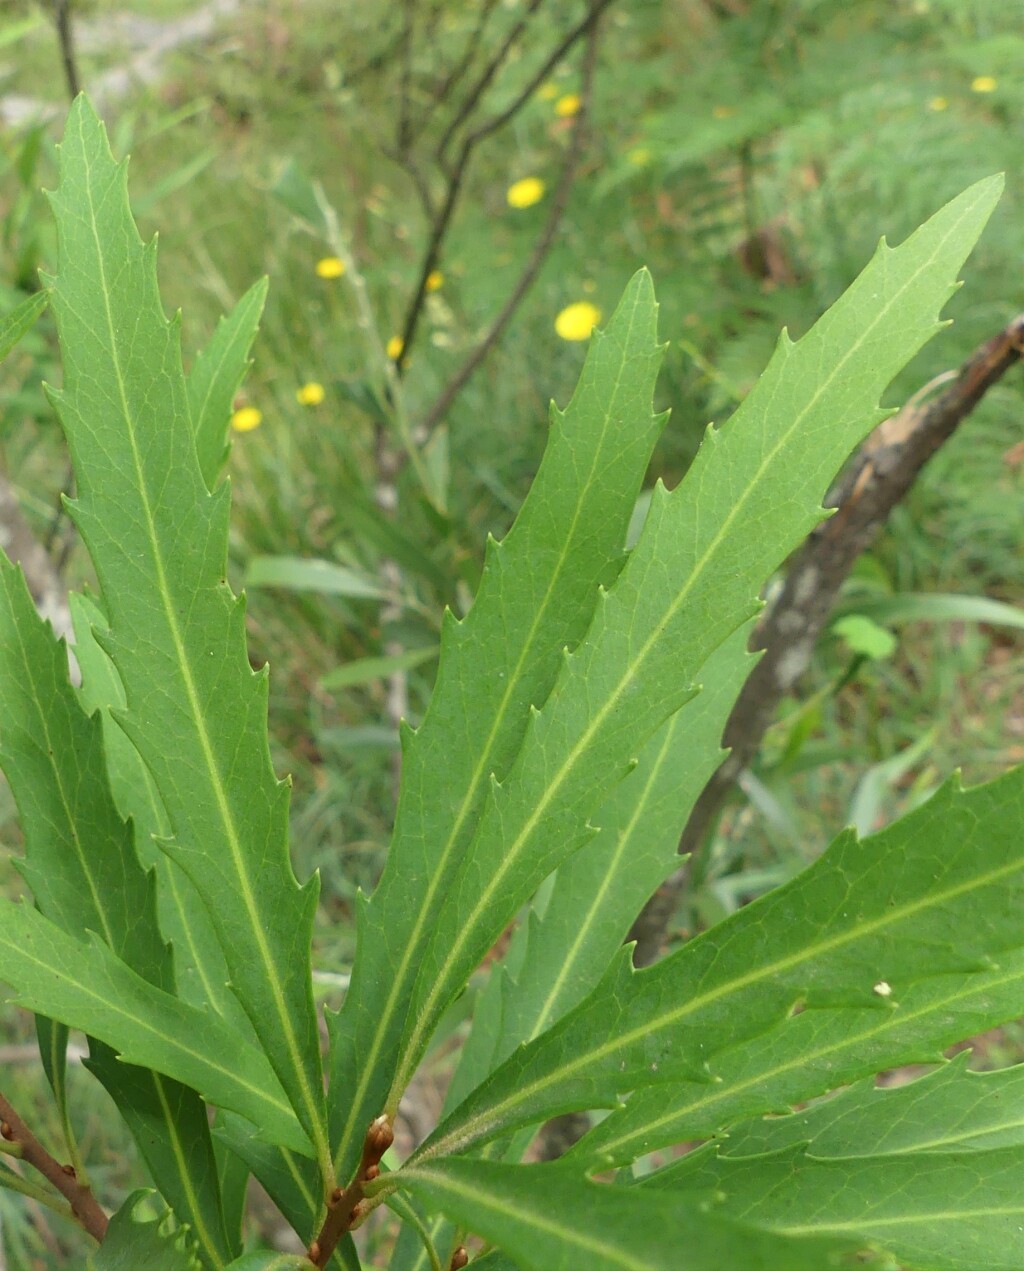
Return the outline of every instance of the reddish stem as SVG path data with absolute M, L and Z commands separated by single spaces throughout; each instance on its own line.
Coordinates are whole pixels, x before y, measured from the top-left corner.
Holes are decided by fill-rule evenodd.
M 74 1167 L 70 1164 L 62 1165 L 42 1146 L 3 1095 L 0 1093 L 0 1135 L 7 1141 L 18 1145 L 21 1150 L 21 1159 L 33 1167 L 51 1183 L 70 1204 L 72 1215 L 98 1243 L 103 1243 L 109 1219 L 88 1186 L 78 1181 Z

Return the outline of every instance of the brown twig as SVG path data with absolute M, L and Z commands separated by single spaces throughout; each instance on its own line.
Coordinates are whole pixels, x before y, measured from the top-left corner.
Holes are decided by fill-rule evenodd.
M 425 414 L 420 426 L 420 432 L 429 435 L 447 413 L 452 403 L 503 334 L 536 278 L 551 248 L 568 204 L 582 150 L 591 101 L 599 30 L 596 17 L 586 33 L 587 43 L 580 95 L 580 106 L 575 119 L 566 154 L 547 220 L 533 251 L 512 291 L 486 333 L 452 376 L 438 397 Z
M 396 129 L 396 149 L 401 154 L 407 150 L 410 138 L 411 121 L 412 67 L 412 50 L 415 26 L 415 14 L 416 0 L 403 0 L 403 13 L 399 52 L 401 71 L 399 79 L 399 106 Z
M 521 90 L 505 108 L 479 124 L 464 136 L 455 163 L 446 167 L 447 185 L 444 197 L 433 224 L 421 263 L 417 282 L 401 327 L 401 350 L 398 365 L 402 370 L 402 360 L 411 348 L 425 304 L 429 278 L 439 264 L 443 242 L 447 235 L 462 189 L 469 163 L 476 148 L 482 141 L 502 128 L 518 113 L 555 66 L 561 61 L 577 41 L 589 35 L 612 0 L 592 0 L 587 13 L 563 38 Z M 476 105 L 480 99 L 482 76 L 467 100 Z M 464 124 L 469 117 L 464 105 L 457 116 L 458 126 Z M 501 66 L 501 54 L 496 54 L 487 68 L 496 70 Z M 446 138 L 457 130 L 453 121 L 446 133 Z
M 1024 318 L 1022 314 L 972 354 L 943 393 L 924 405 L 914 399 L 872 433 L 842 479 L 830 502 L 839 510 L 813 531 L 789 567 L 784 587 L 751 642 L 764 653 L 741 692 L 726 727 L 723 742 L 731 752 L 698 799 L 681 838 L 681 853 L 697 854 L 736 779 L 756 753 L 782 699 L 804 673 L 840 589 L 857 558 L 868 548 L 894 507 L 905 497 L 920 471 L 989 390 L 1024 354 Z M 638 943 L 633 957 L 637 965 L 647 965 L 659 955 L 663 938 L 690 877 L 689 866 L 684 866 L 666 881 L 641 912 L 628 937 Z
M 365 1197 L 365 1184 L 380 1176 L 380 1161 L 394 1141 L 394 1131 L 387 1116 L 381 1116 L 371 1122 L 365 1138 L 360 1164 L 351 1182 L 344 1189 L 338 1188 L 329 1201 L 327 1215 L 317 1236 L 307 1250 L 307 1255 L 315 1267 L 322 1268 L 327 1265 L 340 1239 L 360 1216 L 360 1207 Z
M 431 100 L 424 111 L 418 124 L 413 130 L 412 138 L 422 135 L 428 126 L 435 111 L 446 102 L 462 80 L 472 63 L 491 17 L 499 0 L 484 0 L 478 11 L 476 22 L 468 37 L 462 53 L 446 76 L 434 89 Z
M 74 46 L 73 31 L 71 17 L 71 0 L 53 0 L 54 20 L 69 97 L 73 101 L 81 90 L 81 86 Z
M 89 1187 L 79 1182 L 73 1166 L 60 1164 L 38 1141 L 4 1096 L 0 1093 L 0 1135 L 5 1141 L 19 1146 L 21 1159 L 45 1177 L 69 1203 L 72 1215 L 79 1223 L 98 1243 L 102 1243 L 107 1230 L 108 1218 Z
M 527 9 L 521 18 L 510 29 L 506 37 L 467 94 L 461 106 L 455 113 L 437 146 L 435 154 L 439 163 L 443 166 L 447 150 L 455 135 L 473 113 L 483 96 L 510 55 L 517 41 L 544 0 L 530 0 Z

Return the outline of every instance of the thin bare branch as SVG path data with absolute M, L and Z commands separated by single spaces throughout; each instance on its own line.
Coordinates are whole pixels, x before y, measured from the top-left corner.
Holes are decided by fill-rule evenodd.
M 557 63 L 561 60 L 578 40 L 593 32 L 601 15 L 613 0 L 593 0 L 586 15 L 563 39 L 526 86 L 506 108 L 481 124 L 463 139 L 456 162 L 448 171 L 448 183 L 444 200 L 433 226 L 420 268 L 419 277 L 402 326 L 402 357 L 410 349 L 421 317 L 427 292 L 427 281 L 439 264 L 443 242 L 448 232 L 461 191 L 466 171 L 474 150 L 479 143 L 509 122 L 525 104 Z M 530 273 L 514 302 L 504 307 L 510 311 L 500 327 L 499 336 L 534 278 Z M 582 105 L 584 94 L 590 96 L 590 84 L 584 84 L 570 151 L 578 144 L 580 117 L 586 114 Z M 556 230 L 568 194 L 566 189 L 558 215 L 549 218 Z M 563 170 L 563 178 L 568 171 L 570 188 L 576 159 L 572 160 Z M 592 81 L 592 70 L 588 73 L 585 66 L 584 78 Z M 462 382 L 476 369 L 476 361 Z M 541 262 L 550 242 L 541 256 Z
M 435 153 L 438 161 L 443 166 L 448 149 L 456 134 L 477 107 L 484 94 L 510 55 L 516 43 L 545 0 L 529 0 L 526 10 L 520 19 L 512 26 L 496 52 L 472 86 L 462 104 L 455 113 L 439 142 Z
M 81 84 L 75 51 L 71 15 L 71 0 L 53 0 L 54 18 L 68 93 L 71 100 L 75 99 L 81 90 Z
M 473 130 L 466 141 L 473 147 L 509 122 L 533 95 L 554 69 L 564 58 L 574 45 L 591 30 L 614 0 L 592 0 L 588 11 L 576 26 L 571 29 L 529 80 L 517 96 L 502 110 Z
M 401 154 L 407 151 L 410 139 L 411 119 L 410 109 L 412 90 L 412 51 L 414 40 L 416 0 L 403 0 L 402 9 L 403 14 L 399 50 L 400 75 L 399 80 L 399 106 L 396 130 L 396 151 Z
M 580 107 L 577 113 L 558 184 L 552 198 L 549 215 L 532 253 L 515 286 L 484 336 L 451 378 L 422 420 L 420 432 L 429 434 L 446 415 L 452 403 L 495 345 L 499 341 L 536 278 L 552 246 L 566 209 L 582 152 L 587 122 L 589 117 L 598 42 L 598 26 L 596 18 L 587 31 L 587 42 L 580 96 Z
M 498 4 L 498 0 L 484 0 L 478 11 L 476 22 L 468 37 L 461 56 L 457 59 L 447 76 L 435 87 L 430 104 L 425 109 L 417 127 L 413 128 L 413 140 L 424 133 L 437 108 L 445 104 L 461 82 L 476 56 L 490 19 Z

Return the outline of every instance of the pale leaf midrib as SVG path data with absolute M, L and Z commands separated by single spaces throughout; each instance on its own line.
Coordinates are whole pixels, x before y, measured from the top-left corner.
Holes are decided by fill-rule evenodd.
M 298 1042 L 274 961 L 265 936 L 261 916 L 245 866 L 241 843 L 208 732 L 196 689 L 191 666 L 170 597 L 166 573 L 135 433 L 135 425 L 129 405 L 110 300 L 105 258 L 97 220 L 89 159 L 83 150 L 89 220 L 94 245 L 108 335 L 108 352 L 115 375 L 121 411 L 132 455 L 139 499 L 144 513 L 146 530 L 157 578 L 158 590 L 186 693 L 189 709 L 207 768 L 211 787 L 225 832 L 232 864 L 250 923 L 253 937 L 265 970 L 265 979 L 291 1060 L 294 1078 L 302 1093 L 311 1130 L 318 1140 L 319 1155 L 323 1161 L 326 1145 L 319 1105 L 309 1085 Z
M 867 1216 L 858 1221 L 824 1221 L 819 1224 L 771 1224 L 769 1229 L 780 1234 L 793 1236 L 847 1232 L 862 1235 L 867 1231 L 918 1226 L 925 1223 L 958 1222 L 987 1217 L 1019 1217 L 1024 1215 L 1024 1201 L 1017 1207 L 986 1207 L 968 1210 L 943 1210 L 886 1218 Z
M 942 892 L 931 892 L 903 906 L 890 908 L 882 917 L 861 921 L 838 934 L 805 947 L 796 953 L 763 965 L 692 998 L 685 1003 L 648 1020 L 644 1024 L 619 1035 L 528 1085 L 519 1087 L 514 1093 L 484 1113 L 480 1113 L 448 1136 L 448 1141 L 465 1141 L 467 1130 L 494 1123 L 495 1119 L 552 1085 L 571 1079 L 580 1072 L 651 1034 L 674 1025 L 694 1012 L 770 977 L 793 969 L 809 960 L 865 938 L 932 907 L 985 887 L 1024 869 L 1023 860 L 1014 861 L 971 878 Z M 439 1155 L 446 1140 L 440 1139 L 416 1159 L 423 1160 Z
M 455 849 L 461 832 L 481 785 L 489 773 L 495 740 L 504 721 L 510 701 L 519 684 L 528 655 L 553 599 L 569 558 L 568 552 L 563 549 L 556 572 L 552 571 L 550 582 L 521 646 L 519 658 L 507 681 L 488 735 L 451 829 L 425 889 L 410 937 L 392 979 L 387 998 L 378 1015 L 378 1023 L 350 1104 L 350 1113 L 343 1130 L 335 1157 L 336 1164 L 348 1145 L 355 1117 L 360 1114 L 362 1101 L 372 1076 L 392 1019 L 408 984 L 419 973 L 414 959 L 447 863 Z M 570 543 L 586 496 L 594 482 L 594 475 L 601 448 L 595 445 L 589 478 L 579 496 L 566 543 Z M 624 367 L 620 363 L 600 434 L 603 443 L 614 415 L 614 405 L 621 386 Z M 640 305 L 638 300 L 634 305 L 629 329 L 623 344 L 628 345 Z
M 563 1242 L 566 1248 L 576 1247 L 583 1253 L 600 1255 L 614 1261 L 625 1271 L 651 1271 L 647 1262 L 630 1257 L 619 1247 L 606 1244 L 595 1238 L 588 1236 L 577 1227 L 567 1227 L 530 1209 L 523 1209 L 504 1198 L 499 1199 L 473 1190 L 440 1171 L 423 1174 L 418 1170 L 401 1171 L 405 1176 L 424 1177 L 433 1186 L 442 1190 L 446 1189 L 458 1197 L 485 1206 L 500 1215 L 506 1215 L 555 1237 Z
M 585 756 L 590 741 L 633 681 L 652 647 L 659 641 L 665 628 L 679 610 L 751 496 L 751 491 L 757 490 L 764 473 L 819 401 L 840 376 L 847 363 L 868 340 L 878 325 L 923 272 L 931 266 L 945 242 L 955 232 L 952 228 L 933 250 L 931 256 L 915 270 L 884 306 L 877 310 L 874 319 L 848 348 L 775 444 L 766 453 L 745 490 L 729 511 L 679 593 L 636 656 L 627 667 L 621 679 L 563 762 L 500 864 L 482 891 L 474 908 L 464 920 L 435 977 L 433 985 L 420 1009 L 409 1040 L 408 1053 L 415 1056 L 424 1033 L 432 1026 L 436 1004 L 448 991 L 448 982 L 459 957 L 508 872 L 518 865 L 518 855 L 563 784 L 568 780 L 581 756 Z M 411 1075 L 406 1064 L 400 1076 L 404 1079 Z
M 674 1108 L 662 1117 L 650 1119 L 641 1125 L 630 1128 L 619 1137 L 607 1140 L 601 1144 L 600 1152 L 614 1154 L 615 1150 L 634 1140 L 639 1140 L 686 1115 L 705 1112 L 710 1106 L 734 1097 L 738 1093 L 770 1081 L 790 1071 L 808 1067 L 816 1061 L 850 1048 L 853 1040 L 860 1043 L 896 1025 L 905 1026 L 919 1019 L 941 1011 L 956 1003 L 973 989 L 957 987 L 948 996 L 900 1016 L 898 1020 L 889 1013 L 884 1014 L 875 1027 L 859 1031 L 853 1039 L 849 1036 L 827 1046 L 800 1052 L 784 1063 L 762 1070 L 750 1078 L 727 1085 L 716 1086 L 713 1091 L 684 1106 Z M 994 982 L 996 986 L 1020 979 L 1024 983 L 1024 971 L 1014 970 Z M 991 987 L 994 981 L 986 976 L 986 984 Z

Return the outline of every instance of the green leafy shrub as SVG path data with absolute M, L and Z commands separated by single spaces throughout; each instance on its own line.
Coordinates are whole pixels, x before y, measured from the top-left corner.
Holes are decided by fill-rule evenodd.
M 945 1046 L 1021 1014 L 1024 769 L 966 791 L 954 779 L 906 819 L 863 841 L 845 833 L 804 873 L 647 970 L 635 971 L 621 942 L 640 905 L 672 867 L 679 828 L 720 755 L 721 726 L 752 662 L 744 648 L 763 582 L 821 517 L 820 499 L 844 459 L 876 421 L 886 385 L 938 326 L 937 317 L 1000 192 L 998 178 L 975 184 L 895 250 L 883 245 L 848 293 L 795 345 L 784 333 L 767 370 L 725 429 L 709 429 L 690 473 L 672 493 L 658 486 L 639 541 L 624 559 L 622 543 L 663 420 L 650 407 L 659 359 L 651 279 L 640 272 L 591 349 L 574 399 L 555 417 L 545 459 L 512 531 L 489 547 L 477 599 L 465 620 L 445 619 L 438 681 L 422 727 L 403 736 L 403 777 L 391 850 L 378 890 L 359 906 L 359 954 L 343 1009 L 329 1018 L 326 1066 L 310 979 L 317 880 L 297 885 L 287 855 L 287 786 L 272 772 L 265 726 L 267 678 L 246 660 L 243 602 L 226 585 L 228 486 L 219 483 L 228 401 L 244 370 L 260 293 L 247 295 L 187 378 L 157 291 L 154 247 L 141 244 L 129 212 L 125 178 L 89 105 L 80 98 L 68 122 L 55 196 L 60 268 L 48 284 L 63 351 L 64 385 L 51 393 L 73 456 L 79 492 L 71 511 L 95 565 L 101 596 L 75 599 L 81 690 L 70 684 L 65 651 L 37 615 L 16 567 L 0 562 L 0 756 L 20 807 L 33 905 L 0 901 L 0 976 L 37 1017 L 44 1064 L 65 1124 L 67 1028 L 89 1035 L 89 1067 L 114 1099 L 150 1171 L 158 1196 L 130 1195 L 109 1223 L 80 1163 L 70 1175 L 36 1142 L 6 1100 L 0 1106 L 3 1152 L 41 1168 L 56 1191 L 1 1163 L 0 1183 L 60 1208 L 98 1239 L 94 1270 L 359 1266 L 368 1255 L 351 1235 L 386 1203 L 404 1224 L 391 1258 L 395 1268 L 462 1266 L 464 1240 L 482 1268 L 814 1268 L 847 1264 L 947 1268 L 1024 1267 L 1019 1180 L 1024 1154 L 1016 1070 L 977 1077 L 955 1062 L 901 1090 L 874 1091 L 871 1075 L 894 1064 L 940 1061 Z M 387 1156 L 400 1103 L 452 1005 L 524 906 L 529 908 L 480 994 L 441 1121 L 402 1163 Z M 308 1250 L 297 1256 L 244 1251 L 242 1213 L 248 1173 L 262 1182 Z M 608 1111 L 559 1161 L 523 1165 L 540 1125 L 558 1113 Z M 708 1145 L 668 1164 L 660 1153 L 701 1139 Z M 767 1118 L 844 1086 L 849 1090 L 800 1112 Z

